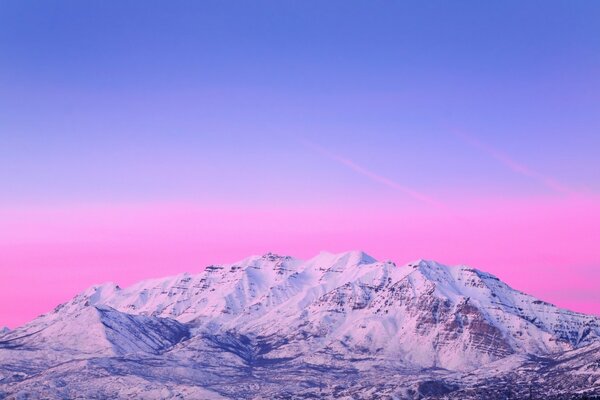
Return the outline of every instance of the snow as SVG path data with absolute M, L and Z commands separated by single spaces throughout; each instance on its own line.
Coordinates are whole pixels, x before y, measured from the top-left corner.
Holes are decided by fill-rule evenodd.
M 67 309 L 87 304 L 108 306 L 125 313 L 171 318 L 199 329 L 215 327 L 243 332 L 292 336 L 300 326 L 327 337 L 320 342 L 345 342 L 349 345 L 384 350 L 391 357 L 398 353 L 413 364 L 427 367 L 470 368 L 495 359 L 504 354 L 491 354 L 474 347 L 489 346 L 497 339 L 506 347 L 505 352 L 521 352 L 540 354 L 571 349 L 600 335 L 600 330 L 597 318 L 560 309 L 511 288 L 492 275 L 466 266 L 449 267 L 433 261 L 417 260 L 400 267 L 390 262 L 379 262 L 360 250 L 337 254 L 323 252 L 308 261 L 268 253 L 263 256 L 253 256 L 234 264 L 208 267 L 198 275 L 183 274 L 167 278 L 144 281 L 122 290 L 113 283 L 92 287 L 66 305 Z M 448 335 L 447 330 L 459 308 L 472 310 L 475 314 L 465 317 L 467 322 L 475 318 L 487 334 L 498 338 L 483 338 L 483 343 L 473 343 L 476 332 L 467 330 L 447 343 L 438 343 L 438 348 L 431 347 L 431 342 Z M 458 360 L 452 359 L 460 348 L 467 353 Z M 439 315 L 429 317 L 432 311 L 426 307 L 435 307 Z M 586 329 L 592 331 L 579 343 Z M 425 345 L 414 346 L 415 338 Z
M 167 357 L 175 363 L 206 362 L 201 354 L 211 354 L 234 370 L 250 362 L 285 360 L 341 368 L 351 367 L 368 372 L 375 365 L 397 371 L 419 371 L 432 368 L 468 372 L 490 366 L 493 375 L 503 374 L 532 355 L 545 356 L 558 352 L 571 351 L 596 343 L 600 335 L 599 318 L 561 309 L 511 288 L 493 275 L 463 265 L 447 266 L 430 260 L 417 260 L 399 267 L 392 261 L 380 262 L 360 250 L 336 254 L 323 252 L 308 261 L 271 253 L 250 257 L 233 264 L 208 266 L 201 273 L 193 275 L 185 273 L 170 277 L 148 280 L 123 288 L 114 283 L 93 286 L 54 310 L 21 327 L 0 336 L 0 360 L 27 375 L 31 371 L 41 371 L 56 363 L 100 357 Z M 191 372 L 184 367 L 184 375 Z

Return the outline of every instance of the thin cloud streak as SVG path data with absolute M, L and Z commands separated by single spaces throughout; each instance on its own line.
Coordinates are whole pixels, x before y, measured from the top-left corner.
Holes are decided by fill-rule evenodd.
M 471 136 L 464 134 L 465 133 L 454 132 L 455 136 L 464 142 L 482 151 L 506 166 L 515 173 L 534 179 L 541 183 L 548 188 L 557 192 L 570 195 L 577 195 L 577 192 L 565 186 L 554 179 L 536 171 L 514 160 L 504 153 L 486 144 Z
M 325 149 L 318 145 L 304 139 L 300 139 L 305 146 L 312 149 L 330 159 L 337 162 L 342 165 L 361 175 L 366 177 L 373 181 L 381 184 L 401 192 L 423 203 L 439 208 L 447 208 L 445 204 L 412 188 L 402 185 L 397 182 L 373 172 L 357 164 L 353 161 L 344 157 L 340 156 Z

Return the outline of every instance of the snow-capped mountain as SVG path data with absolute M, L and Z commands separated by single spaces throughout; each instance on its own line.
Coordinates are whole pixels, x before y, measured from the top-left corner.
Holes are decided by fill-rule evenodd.
M 93 287 L 28 324 L 0 335 L 0 394 L 51 393 L 55 397 L 68 397 L 76 390 L 119 397 L 137 385 L 145 397 L 168 398 L 175 393 L 188 393 L 190 398 L 249 397 L 269 392 L 269 397 L 314 395 L 338 397 L 342 395 L 369 398 L 376 392 L 398 397 L 439 396 L 462 392 L 467 399 L 465 383 L 482 386 L 476 378 L 493 371 L 487 382 L 525 368 L 531 376 L 534 363 L 543 369 L 543 360 L 555 360 L 554 368 L 562 362 L 585 363 L 600 342 L 600 319 L 562 309 L 513 289 L 492 275 L 466 266 L 448 267 L 432 261 L 419 260 L 400 267 L 390 261 L 380 262 L 360 251 L 337 254 L 323 253 L 307 261 L 271 254 L 251 257 L 235 264 L 207 266 L 201 273 L 144 281 L 124 289 L 113 283 Z M 598 389 L 598 368 L 582 371 L 589 380 L 577 381 L 582 390 Z M 92 375 L 84 381 L 80 380 L 82 367 Z M 356 382 L 360 377 L 369 377 L 368 381 Z M 155 381 L 165 385 L 162 392 Z M 55 386 L 57 380 L 67 384 Z

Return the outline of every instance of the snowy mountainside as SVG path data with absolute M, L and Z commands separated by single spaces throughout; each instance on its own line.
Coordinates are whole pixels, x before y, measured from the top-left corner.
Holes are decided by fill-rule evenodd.
M 312 338 L 311 348 L 341 345 L 391 357 L 401 353 L 411 366 L 467 369 L 515 353 L 543 354 L 572 349 L 600 336 L 600 324 L 597 318 L 561 309 L 513 289 L 492 275 L 466 266 L 448 267 L 434 262 L 421 260 L 399 268 L 393 262 L 379 262 L 361 251 L 339 254 L 323 253 L 308 261 L 268 254 L 261 257 L 256 256 L 231 265 L 208 267 L 198 275 L 185 274 L 165 279 L 145 281 L 124 290 L 113 284 L 91 288 L 66 305 L 71 306 L 84 303 L 106 305 L 127 313 L 172 318 L 198 329 L 214 329 L 266 336 L 273 335 L 290 339 L 298 336 L 298 332 Z M 278 349 L 282 355 L 292 355 L 296 353 L 289 345 L 291 353 Z M 463 355 L 458 359 L 454 356 L 459 352 Z
M 64 310 L 47 314 L 20 328 L 11 331 L 0 337 L 0 359 L 3 364 L 0 368 L 0 382 L 10 382 L 21 379 L 25 376 L 43 371 L 50 366 L 78 359 L 101 357 L 113 357 L 139 353 L 159 354 L 179 342 L 189 337 L 189 329 L 184 325 L 172 319 L 125 314 L 106 306 L 87 306 L 76 310 Z
M 37 349 L 47 349 L 60 355 L 70 354 L 96 356 L 119 355 L 142 352 L 147 353 L 158 353 L 170 347 L 189 336 L 188 327 L 172 319 L 127 314 L 114 310 L 108 306 L 87 306 L 77 310 L 71 310 L 67 313 L 58 311 L 44 316 L 21 328 L 13 330 L 1 338 L 0 345 L 0 350 L 13 348 L 26 349 L 30 351 Z
M 112 283 L 92 287 L 26 325 L 0 335 L 0 394 L 53 393 L 54 398 L 70 398 L 76 391 L 121 398 L 136 393 L 148 398 L 173 398 L 179 390 L 193 398 L 245 397 L 268 393 L 272 397 L 293 395 L 371 398 L 377 392 L 407 398 L 425 398 L 460 393 L 469 399 L 471 387 L 488 387 L 491 393 L 501 393 L 501 380 L 511 380 L 517 386 L 548 373 L 559 388 L 570 382 L 584 390 L 596 390 L 597 372 L 586 365 L 596 356 L 600 335 L 599 318 L 562 309 L 513 289 L 490 274 L 465 266 L 447 266 L 422 259 L 399 267 L 391 261 L 380 262 L 360 250 L 340 254 L 322 253 L 307 261 L 270 253 L 231 264 L 207 266 L 202 272 L 144 281 L 125 288 Z M 577 371 L 578 378 L 559 376 Z M 74 375 L 84 367 L 86 374 Z

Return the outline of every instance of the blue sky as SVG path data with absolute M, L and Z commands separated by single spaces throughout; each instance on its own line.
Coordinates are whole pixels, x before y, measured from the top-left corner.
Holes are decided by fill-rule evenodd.
M 597 190 L 600 87 L 600 6 L 594 2 L 379 2 L 138 2 L 4 1 L 0 9 L 0 100 L 1 168 L 0 183 L 9 188 L 4 201 L 69 201 L 150 199 L 163 196 L 190 198 L 206 195 L 219 197 L 263 182 L 298 195 L 286 182 L 293 180 L 299 189 L 329 191 L 333 181 L 361 189 L 373 188 L 298 143 L 297 137 L 308 139 L 393 178 L 444 196 L 457 187 L 472 194 L 495 195 L 502 191 L 524 196 L 548 191 L 511 172 L 452 134 L 463 131 L 535 169 L 582 189 Z

